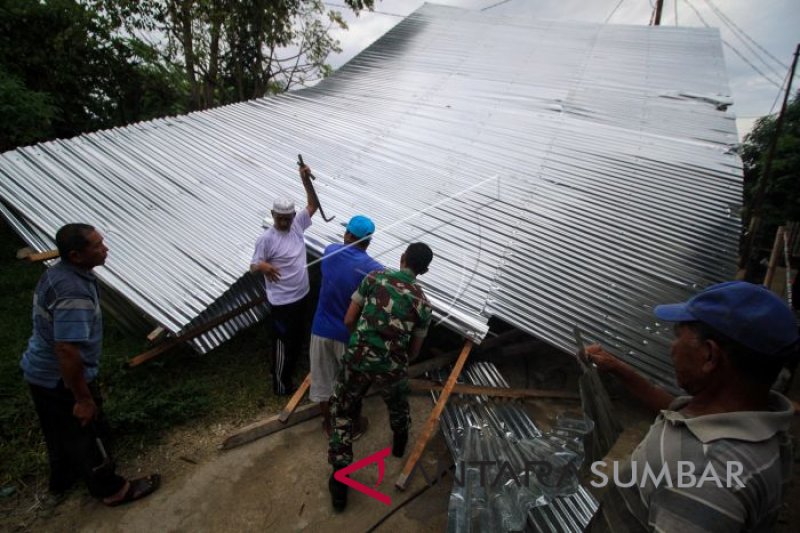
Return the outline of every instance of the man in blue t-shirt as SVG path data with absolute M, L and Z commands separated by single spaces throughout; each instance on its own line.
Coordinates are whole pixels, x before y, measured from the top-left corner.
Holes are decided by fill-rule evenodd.
M 87 224 L 67 224 L 56 233 L 56 241 L 61 261 L 43 274 L 36 288 L 33 300 L 33 333 L 20 363 L 25 379 L 29 386 L 47 448 L 50 471 L 48 504 L 58 504 L 79 478 L 84 480 L 91 495 L 110 507 L 137 500 L 155 491 L 161 482 L 158 473 L 130 481 L 118 475 L 107 445 L 108 427 L 102 412 L 102 399 L 96 379 L 100 360 L 103 327 L 98 284 L 92 269 L 105 263 L 108 251 L 99 232 Z
M 350 334 L 344 323 L 344 319 L 353 293 L 368 273 L 377 270 L 383 270 L 383 266 L 368 255 L 366 251 L 375 228 L 374 224 L 367 216 L 357 215 L 352 217 L 346 227 L 343 244 L 332 244 L 326 247 L 321 262 L 322 279 L 317 309 L 313 321 L 310 345 L 311 386 L 310 391 L 310 400 L 319 402 L 324 418 L 323 422 L 326 432 L 330 432 L 329 399 L 333 392 L 333 387 L 340 365 L 342 357 L 348 345 Z

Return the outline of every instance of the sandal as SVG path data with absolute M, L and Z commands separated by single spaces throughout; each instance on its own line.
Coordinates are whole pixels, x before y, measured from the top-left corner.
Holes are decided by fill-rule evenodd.
M 104 504 L 110 507 L 114 507 L 132 502 L 144 498 L 159 488 L 161 480 L 161 475 L 156 473 L 146 477 L 130 480 L 128 489 L 121 499 Z

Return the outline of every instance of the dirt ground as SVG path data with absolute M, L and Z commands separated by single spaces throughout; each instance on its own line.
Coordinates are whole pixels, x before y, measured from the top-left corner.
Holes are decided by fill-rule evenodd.
M 264 531 L 445 531 L 447 522 L 447 508 L 452 481 L 448 475 L 429 488 L 422 477 L 417 475 L 404 493 L 393 487 L 404 461 L 390 456 L 386 461 L 385 477 L 376 489 L 392 497 L 390 507 L 352 490 L 346 512 L 334 513 L 326 484 L 330 471 L 325 459 L 326 442 L 319 417 L 225 453 L 216 449 L 233 426 L 195 427 L 176 431 L 122 471 L 127 476 L 141 475 L 157 470 L 163 474 L 163 486 L 155 495 L 126 507 L 108 508 L 95 502 L 80 488 L 51 513 L 42 512 L 35 500 L 20 502 L 18 511 L 0 525 L 9 531 L 164 532 L 190 531 L 194 532 L 215 531 L 237 532 Z M 512 386 L 577 389 L 577 369 L 567 357 L 549 350 L 538 350 L 527 357 L 493 359 Z M 653 418 L 612 382 L 609 388 L 625 430 L 609 458 L 625 458 L 642 437 Z M 363 410 L 370 420 L 369 431 L 355 444 L 356 457 L 363 457 L 391 445 L 386 409 L 378 396 L 367 399 Z M 576 402 L 538 400 L 525 403 L 538 425 L 547 428 L 558 413 L 577 410 Z M 418 433 L 433 404 L 427 396 L 412 396 L 412 440 Z M 436 435 L 423 458 L 423 466 L 432 473 L 438 460 L 451 457 L 440 434 Z M 785 505 L 777 531 L 792 532 L 800 529 L 800 509 L 795 505 Z M 800 501 L 800 452 L 795 450 L 794 478 L 785 502 Z M 373 487 L 378 481 L 377 468 L 371 465 L 352 477 Z M 800 380 L 796 380 L 789 397 L 800 400 Z M 793 435 L 800 438 L 800 428 L 794 423 Z

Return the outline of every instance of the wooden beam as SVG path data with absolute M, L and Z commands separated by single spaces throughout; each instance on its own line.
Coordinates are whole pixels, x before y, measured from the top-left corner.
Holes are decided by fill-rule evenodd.
M 514 329 L 496 336 L 485 339 L 482 343 L 474 348 L 474 353 L 479 354 L 490 350 L 499 349 L 503 350 L 502 354 L 518 355 L 524 353 L 528 353 L 524 350 L 520 351 L 518 346 L 530 346 L 528 342 L 519 344 L 521 339 L 528 337 L 527 333 Z M 460 350 L 456 350 L 442 354 L 438 349 L 435 357 L 412 365 L 409 368 L 408 377 L 413 378 L 418 377 L 428 372 L 442 368 L 456 360 L 460 353 Z M 531 341 L 534 343 L 539 343 L 539 341 Z
M 297 407 L 295 411 L 287 420 L 286 425 L 280 425 L 280 414 L 272 417 L 254 422 L 230 435 L 221 446 L 221 449 L 229 449 L 253 441 L 314 417 L 320 414 L 318 403 Z M 422 375 L 429 371 L 438 369 L 448 365 L 455 359 L 464 354 L 462 349 L 460 352 L 451 352 L 410 366 L 408 372 L 409 378 L 414 378 Z M 476 347 L 476 352 L 495 348 L 518 341 L 527 335 L 517 330 L 511 330 L 503 334 L 485 340 L 480 346 Z M 373 396 L 378 391 L 372 390 L 367 396 Z
M 561 390 L 528 389 L 497 387 L 490 387 L 461 384 L 457 384 L 452 388 L 452 393 L 459 394 L 479 395 L 510 398 L 517 399 L 549 399 L 580 400 L 580 395 L 573 392 Z M 443 389 L 444 385 L 433 381 L 414 379 L 410 379 L 409 384 L 412 391 L 439 391 Z
M 274 416 L 254 422 L 243 428 L 237 430 L 227 438 L 221 446 L 221 449 L 229 449 L 253 441 L 314 417 L 320 414 L 317 403 L 297 407 L 290 419 L 282 426 L 277 426 L 273 423 L 277 419 L 280 423 L 280 415 Z M 409 376 L 419 376 L 430 370 L 430 364 L 437 364 L 436 369 L 449 364 L 452 358 L 448 355 L 409 366 Z M 367 398 L 373 396 L 380 390 L 373 389 L 367 394 Z M 316 410 L 310 409 L 310 406 L 315 406 Z
M 278 418 L 282 423 L 286 423 L 301 401 L 310 387 L 311 381 L 311 376 L 309 372 L 290 400 L 281 412 L 279 413 Z
M 24 248 L 17 253 L 17 258 L 25 260 L 32 263 L 37 262 L 58 258 L 59 257 L 59 253 L 57 249 L 38 253 L 34 253 L 32 249 L 28 248 Z
M 418 436 L 413 450 L 395 484 L 398 489 L 404 490 L 408 483 L 408 479 L 425 450 L 429 440 L 438 426 L 440 416 L 473 347 L 473 342 L 467 339 L 445 385 L 436 403 L 423 428 L 422 433 Z
M 158 326 L 148 334 L 146 338 L 150 342 L 154 342 L 164 336 L 168 332 L 163 326 Z
M 783 250 L 783 244 L 785 237 L 785 226 L 779 226 L 776 231 L 775 237 L 767 269 L 763 283 L 763 286 L 770 290 L 780 255 Z
M 226 438 L 219 448 L 222 450 L 227 450 L 245 444 L 295 425 L 320 415 L 320 407 L 318 403 L 312 403 L 301 406 L 295 410 L 292 418 L 283 423 L 279 418 L 280 414 L 253 423 L 238 430 Z
M 182 343 L 200 335 L 252 308 L 264 303 L 266 297 L 262 296 L 254 300 L 224 314 L 219 316 L 204 324 L 188 331 L 136 356 L 129 360 L 129 366 L 134 367 L 156 357 Z

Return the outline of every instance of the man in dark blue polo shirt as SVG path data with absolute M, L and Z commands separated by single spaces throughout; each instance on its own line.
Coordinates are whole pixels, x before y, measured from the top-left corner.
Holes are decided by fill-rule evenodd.
M 321 262 L 322 279 L 317 309 L 313 321 L 309 352 L 310 356 L 311 376 L 310 399 L 320 403 L 324 419 L 323 423 L 326 431 L 330 431 L 329 399 L 333 392 L 333 384 L 338 373 L 341 360 L 349 342 L 350 334 L 344 323 L 344 318 L 351 300 L 352 295 L 368 272 L 384 269 L 382 265 L 370 257 L 366 251 L 376 227 L 367 216 L 355 215 L 347 224 L 343 243 L 332 244 L 326 247 Z
M 79 478 L 84 479 L 91 495 L 107 505 L 114 506 L 141 498 L 151 493 L 160 485 L 159 474 L 129 481 L 118 475 L 105 447 L 107 426 L 101 410 L 102 400 L 96 381 L 101 350 L 103 326 L 98 284 L 92 269 L 105 263 L 108 250 L 101 235 L 91 226 L 84 224 L 67 224 L 57 232 L 56 241 L 61 261 L 43 274 L 37 285 L 33 301 L 33 333 L 20 364 L 30 389 L 47 447 L 50 470 L 49 488 L 53 501 L 60 501 Z

